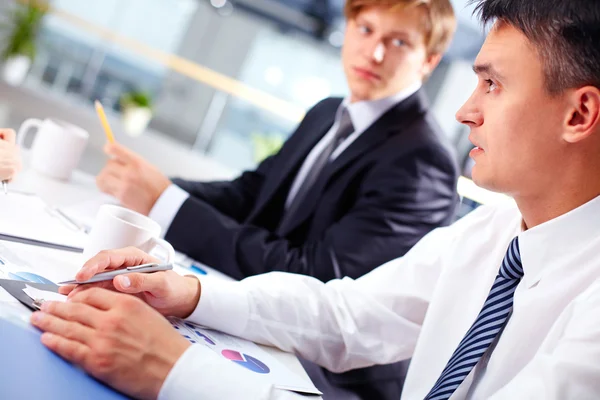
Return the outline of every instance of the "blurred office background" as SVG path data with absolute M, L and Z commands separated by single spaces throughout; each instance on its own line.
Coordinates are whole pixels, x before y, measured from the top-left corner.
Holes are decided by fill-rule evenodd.
M 344 96 L 347 90 L 340 62 L 340 49 L 344 32 L 343 0 L 52 0 L 50 12 L 45 16 L 38 39 L 36 56 L 25 82 L 16 89 L 0 82 L 0 125 L 17 128 L 25 118 L 55 116 L 81 124 L 92 133 L 94 121 L 93 100 L 100 99 L 115 121 L 119 118 L 121 95 L 133 91 L 146 92 L 151 96 L 153 115 L 146 133 L 126 143 L 142 148 L 148 139 L 161 140 L 191 155 L 206 156 L 233 175 L 241 170 L 251 168 L 284 141 L 310 106 L 327 96 Z M 470 67 L 485 37 L 466 0 L 453 0 L 459 21 L 458 30 L 450 51 L 425 86 L 437 118 L 456 149 L 465 174 L 469 176 L 468 152 L 471 148 L 466 132 L 454 119 L 455 110 L 469 97 L 476 82 Z M 97 173 L 104 163 L 100 152 L 91 153 L 82 167 L 90 173 Z M 14 4 L 15 0 L 0 0 L 0 22 Z

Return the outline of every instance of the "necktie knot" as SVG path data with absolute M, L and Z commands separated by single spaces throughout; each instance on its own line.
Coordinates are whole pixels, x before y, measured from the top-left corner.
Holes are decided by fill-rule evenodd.
M 515 237 L 511 242 L 508 248 L 500 268 L 499 275 L 504 278 L 510 280 L 519 280 L 523 277 L 524 273 L 520 253 L 519 246 L 518 237 Z
M 339 124 L 333 142 L 335 143 L 333 150 L 342 142 L 354 132 L 353 124 L 348 108 L 343 108 L 340 119 Z

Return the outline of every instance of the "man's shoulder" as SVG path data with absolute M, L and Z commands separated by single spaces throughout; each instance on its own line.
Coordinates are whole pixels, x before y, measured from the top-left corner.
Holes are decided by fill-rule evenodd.
M 307 115 L 316 112 L 335 113 L 343 101 L 343 97 L 327 97 L 318 102 L 312 107 L 308 110 Z
M 380 117 L 385 123 L 380 126 L 391 131 L 390 140 L 406 142 L 408 140 L 416 147 L 434 149 L 438 152 L 441 151 L 446 154 L 453 154 L 453 147 L 431 110 L 426 94 L 421 89 L 407 99 L 397 104 Z
M 445 169 L 454 171 L 458 174 L 458 159 L 456 151 L 445 134 L 433 118 L 426 112 L 425 114 L 418 116 L 407 126 L 400 124 L 391 128 L 391 133 L 381 147 L 384 149 L 381 155 L 384 158 L 395 160 L 403 160 L 407 157 L 415 157 L 420 160 L 428 160 L 437 165 L 443 165 Z

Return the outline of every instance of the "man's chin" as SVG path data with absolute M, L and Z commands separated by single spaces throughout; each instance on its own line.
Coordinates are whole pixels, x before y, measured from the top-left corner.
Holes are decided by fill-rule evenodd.
M 498 183 L 493 177 L 488 174 L 481 173 L 473 169 L 472 174 L 472 181 L 479 187 L 483 189 L 498 193 L 503 193 L 503 190 Z
M 378 92 L 373 85 L 368 84 L 365 82 L 360 83 L 356 83 L 350 86 L 352 97 L 356 101 L 368 101 L 376 99 L 378 96 Z
M 473 167 L 471 179 L 477 186 L 487 190 L 493 190 L 489 188 L 493 186 L 491 183 L 492 180 L 490 176 L 484 172 L 477 169 L 476 165 Z

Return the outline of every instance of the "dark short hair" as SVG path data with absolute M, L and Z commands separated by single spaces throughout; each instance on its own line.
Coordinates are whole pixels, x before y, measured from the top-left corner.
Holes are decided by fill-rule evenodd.
M 495 21 L 506 23 L 521 31 L 537 51 L 541 59 L 544 70 L 547 90 L 554 95 L 568 89 L 591 85 L 600 88 L 600 1 L 596 0 L 471 0 L 476 6 L 475 12 L 485 25 Z

